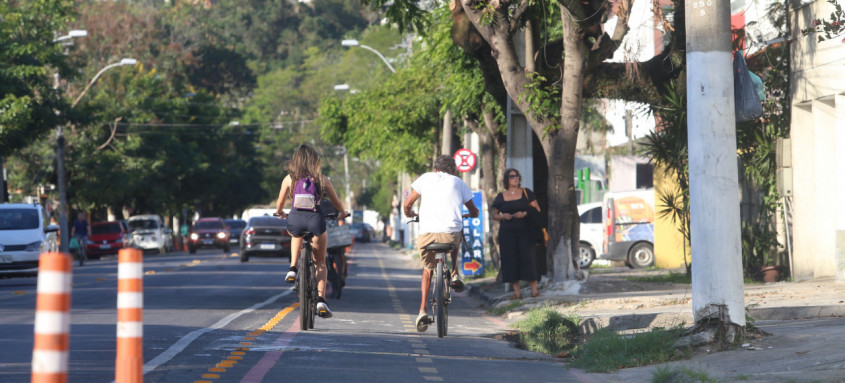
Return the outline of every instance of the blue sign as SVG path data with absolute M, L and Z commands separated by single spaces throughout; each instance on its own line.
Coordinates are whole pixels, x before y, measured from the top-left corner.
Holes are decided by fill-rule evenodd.
M 483 274 L 484 270 L 484 238 L 482 200 L 482 193 L 479 191 L 473 193 L 473 202 L 479 210 L 479 216 L 476 218 L 465 218 L 463 221 L 463 229 L 464 243 L 461 250 L 463 275 L 468 276 L 473 276 Z M 469 210 L 463 205 L 462 210 L 464 214 L 468 214 Z

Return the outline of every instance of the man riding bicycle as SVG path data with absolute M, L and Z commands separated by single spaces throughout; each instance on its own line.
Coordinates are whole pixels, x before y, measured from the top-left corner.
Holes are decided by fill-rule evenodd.
M 90 227 L 89 223 L 86 219 L 85 213 L 79 212 L 77 218 L 73 223 L 71 230 L 71 237 L 76 237 L 78 245 L 80 254 L 86 250 L 88 236 L 90 232 Z
M 419 235 L 417 239 L 417 246 L 420 250 L 424 267 L 421 283 L 421 300 L 419 314 L 416 320 L 416 325 L 419 332 L 426 331 L 431 320 L 427 314 L 426 304 L 430 290 L 432 273 L 436 268 L 435 252 L 424 248 L 431 243 L 452 243 L 454 247 L 451 255 L 453 271 L 451 277 L 452 287 L 457 292 L 463 291 L 464 286 L 459 275 L 457 265 L 457 257 L 462 238 L 463 221 L 462 204 L 468 208 L 470 218 L 478 217 L 479 212 L 472 199 L 472 192 L 463 180 L 455 176 L 457 172 L 455 160 L 450 155 L 441 155 L 435 160 L 434 171 L 423 174 L 411 184 L 412 191 L 403 206 L 405 215 L 409 217 L 418 216 L 411 208 L 417 200 L 421 198 L 420 209 Z

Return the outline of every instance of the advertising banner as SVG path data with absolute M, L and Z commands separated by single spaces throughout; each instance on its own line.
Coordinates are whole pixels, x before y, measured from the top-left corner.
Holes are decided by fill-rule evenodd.
M 473 201 L 475 205 L 479 210 L 479 216 L 476 218 L 465 218 L 463 221 L 463 230 L 464 242 L 461 247 L 463 276 L 473 276 L 483 274 L 484 270 L 484 232 L 483 230 L 484 214 L 482 202 L 482 194 L 479 190 L 473 193 Z M 462 213 L 469 214 L 468 210 L 464 205 Z

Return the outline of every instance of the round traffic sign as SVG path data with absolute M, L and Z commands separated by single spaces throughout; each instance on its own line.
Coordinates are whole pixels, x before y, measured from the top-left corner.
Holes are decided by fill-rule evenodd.
M 462 148 L 457 151 L 454 156 L 455 161 L 457 166 L 457 170 L 461 172 L 467 172 L 472 171 L 475 167 L 477 163 L 477 158 L 475 154 L 468 149 Z

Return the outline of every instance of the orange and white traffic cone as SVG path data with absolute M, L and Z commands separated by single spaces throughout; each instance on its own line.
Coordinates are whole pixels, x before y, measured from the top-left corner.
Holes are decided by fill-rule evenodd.
M 116 383 L 143 383 L 143 254 L 141 250 L 132 248 L 121 249 L 119 253 L 118 276 L 117 324 Z
M 71 300 L 71 258 L 68 254 L 51 252 L 41 254 L 39 262 L 36 309 L 34 331 L 34 345 L 33 350 L 31 383 L 63 383 L 67 381 Z

